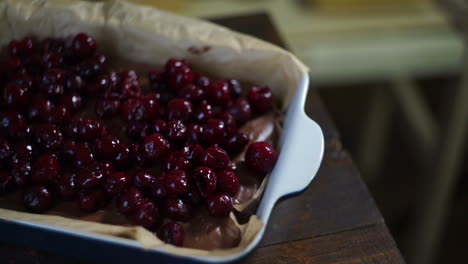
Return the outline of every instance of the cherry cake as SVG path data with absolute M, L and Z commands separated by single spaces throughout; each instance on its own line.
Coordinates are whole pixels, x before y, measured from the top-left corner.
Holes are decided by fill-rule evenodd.
M 266 127 L 274 127 L 273 101 L 271 89 L 265 86 L 248 86 L 236 80 L 220 80 L 208 77 L 194 70 L 186 60 L 169 59 L 162 68 L 134 66 L 118 67 L 99 51 L 95 40 L 84 32 L 64 39 L 54 38 L 39 39 L 31 37 L 11 41 L 5 49 L 0 66 L 0 84 L 2 88 L 0 103 L 0 206 L 4 208 L 59 215 L 85 220 L 124 225 L 140 225 L 153 232 L 162 240 L 173 245 L 208 249 L 234 247 L 239 243 L 239 232 L 232 223 L 234 205 L 252 198 L 262 180 L 274 167 L 277 157 L 271 130 L 262 138 Z M 232 236 L 230 241 L 218 236 Z

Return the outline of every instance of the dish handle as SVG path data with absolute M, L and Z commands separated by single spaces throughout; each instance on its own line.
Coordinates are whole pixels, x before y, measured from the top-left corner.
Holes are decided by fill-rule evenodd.
M 323 155 L 324 147 L 324 140 L 322 131 L 318 124 L 308 117 L 304 110 L 304 106 L 307 87 L 303 87 L 304 89 L 298 91 L 290 106 L 286 116 L 284 127 L 284 133 L 280 145 L 280 153 L 275 167 L 269 177 L 268 184 L 256 214 L 265 222 L 267 222 L 274 205 L 278 199 L 284 196 L 294 194 L 303 190 L 309 185 L 319 169 Z M 306 79 L 303 85 L 308 85 L 308 79 Z

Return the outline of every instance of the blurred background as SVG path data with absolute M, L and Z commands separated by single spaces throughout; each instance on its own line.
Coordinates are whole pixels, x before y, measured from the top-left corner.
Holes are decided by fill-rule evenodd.
M 426 0 L 229 0 L 132 0 L 138 3 L 152 6 L 189 16 L 209 18 L 259 12 L 268 13 L 291 50 L 310 67 L 312 84 L 318 89 L 339 129 L 344 146 L 351 152 L 391 231 L 408 263 L 468 263 L 468 167 L 467 161 L 468 111 L 468 61 L 465 38 L 468 34 L 468 0 L 441 0 L 437 2 Z

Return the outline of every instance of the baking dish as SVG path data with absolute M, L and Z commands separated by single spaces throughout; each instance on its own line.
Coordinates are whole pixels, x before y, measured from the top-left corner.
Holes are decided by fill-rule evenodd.
M 260 222 L 267 223 L 269 217 L 275 203 L 279 198 L 296 193 L 307 187 L 319 168 L 323 152 L 323 137 L 319 126 L 307 117 L 304 111 L 304 107 L 309 81 L 306 69 L 294 56 L 274 46 L 207 23 L 167 14 L 154 9 L 139 7 L 120 1 L 112 1 L 104 3 L 93 3 L 74 1 L 6 1 L 6 5 L 0 3 L 0 10 L 3 16 L 0 22 L 0 31 L 5 32 L 0 39 L 2 46 L 11 39 L 33 33 L 40 36 L 61 36 L 82 31 L 89 32 L 95 36 L 99 42 L 107 43 L 115 54 L 139 62 L 163 61 L 161 57 L 178 55 L 187 58 L 196 65 L 215 76 L 236 78 L 257 83 L 264 83 L 271 86 L 276 97 L 282 99 L 283 109 L 287 109 L 280 145 L 280 155 L 276 166 L 271 175 L 256 214 Z M 203 262 L 227 262 L 241 258 L 253 250 L 260 240 L 265 230 L 266 224 L 261 225 L 242 248 L 236 251 L 214 254 L 179 255 L 174 248 L 165 247 L 145 249 L 136 241 L 117 237 L 77 231 L 71 228 L 62 228 L 57 226 L 31 221 L 26 218 L 11 218 L 1 217 L 9 220 L 0 221 L 1 239 L 35 247 L 90 259 L 96 261 L 112 261 L 123 262 L 124 260 L 182 262 L 192 261 Z M 209 52 L 202 56 L 189 52 L 195 48 L 202 47 Z M 251 69 L 255 69 L 255 74 L 245 75 Z

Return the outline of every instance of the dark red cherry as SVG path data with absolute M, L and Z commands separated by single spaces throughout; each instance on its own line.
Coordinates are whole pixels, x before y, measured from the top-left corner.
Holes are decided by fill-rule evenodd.
M 186 99 L 192 102 L 196 103 L 204 99 L 205 95 L 205 94 L 204 90 L 197 86 L 193 84 L 188 84 L 184 86 L 178 92 L 179 97 L 185 98 Z
M 31 180 L 35 183 L 47 183 L 51 182 L 59 176 L 61 167 L 59 162 L 55 156 L 51 154 L 44 154 L 38 158 L 34 163 L 33 172 L 31 176 Z
M 72 200 L 75 196 L 76 192 L 75 185 L 75 179 L 76 175 L 73 173 L 69 172 L 63 172 L 56 180 L 56 184 L 58 192 L 58 193 L 61 199 L 66 200 Z
M 265 112 L 271 109 L 272 109 L 273 102 L 273 98 L 272 93 L 270 88 L 266 86 L 262 87 L 254 86 L 249 90 L 248 95 L 248 99 L 250 103 L 255 110 L 259 112 Z
M 43 95 L 45 95 L 48 97 L 55 97 L 59 96 L 64 93 L 64 86 L 63 86 L 66 74 L 64 70 L 58 69 L 49 69 L 43 76 L 40 81 L 40 83 L 39 88 Z
M 210 84 L 210 79 L 206 76 L 202 75 L 198 73 L 197 72 L 195 79 L 195 84 L 202 88 L 202 89 L 206 89 Z
M 78 172 L 75 179 L 75 183 L 77 187 L 77 188 L 82 189 L 88 190 L 95 189 L 101 185 L 104 182 L 105 178 L 104 173 L 100 170 L 99 170 L 94 167 L 89 167 L 87 168 L 82 170 Z
M 120 107 L 120 100 L 110 99 L 102 99 L 98 101 L 97 100 L 95 107 L 95 111 L 98 116 L 102 118 L 107 118 L 112 117 L 116 114 L 117 114 Z
M 8 142 L 6 139 L 1 139 L 0 137 L 0 160 L 3 160 L 8 158 L 13 155 L 13 148 Z
M 155 180 L 155 176 L 150 172 L 146 170 L 139 170 L 141 171 L 137 171 L 134 176 L 134 185 L 138 188 L 142 190 L 147 190 L 151 187 Z
M 152 70 L 148 72 L 148 77 L 150 85 L 150 86 L 153 90 L 158 92 L 161 91 L 165 90 L 167 86 L 166 79 L 166 74 L 162 71 L 156 70 Z
M 116 195 L 117 194 L 123 191 L 129 187 L 130 187 L 131 183 L 131 178 L 127 173 L 123 172 L 114 172 L 109 175 L 106 179 L 103 185 L 103 188 L 106 193 L 110 196 Z
M 183 153 L 176 152 L 172 152 L 166 159 L 164 163 L 164 169 L 167 171 L 177 170 L 190 171 L 190 170 L 192 166 L 191 161 L 187 158 L 183 156 Z
M 35 47 L 35 42 L 33 38 L 29 37 L 26 37 L 19 41 L 15 40 L 11 41 L 8 46 L 10 55 L 13 56 L 23 56 L 31 54 L 34 51 Z
M 249 141 L 248 135 L 242 132 L 239 132 L 235 134 L 230 136 L 227 141 L 225 145 L 225 147 L 228 152 L 232 154 L 237 154 L 244 150 L 247 145 Z
M 224 142 L 225 141 L 226 133 L 226 127 L 225 122 L 219 119 L 209 119 L 203 128 L 203 136 L 204 140 L 208 145 L 213 144 L 219 144 Z
M 222 120 L 224 122 L 226 133 L 229 136 L 234 134 L 237 133 L 237 125 L 235 120 L 233 116 L 230 114 L 226 112 L 222 112 L 218 114 L 218 118 Z
M 75 154 L 72 160 L 73 164 L 74 167 L 80 169 L 87 168 L 89 165 L 94 164 L 94 156 L 90 149 L 86 144 L 81 143 L 76 145 L 75 150 Z
M 0 195 L 2 195 L 9 191 L 13 190 L 14 186 L 14 179 L 7 170 L 0 169 Z
M 15 82 L 11 82 L 7 84 L 6 84 L 3 91 L 3 98 L 5 103 L 10 106 L 15 108 L 19 107 L 23 107 L 27 105 L 29 103 L 30 99 L 30 93 L 28 88 L 22 85 Z
M 185 236 L 183 227 L 179 224 L 175 222 L 166 222 L 161 228 L 158 233 L 158 237 L 164 242 L 175 246 L 182 247 L 183 245 L 184 240 L 184 236 Z
M 164 200 L 162 207 L 164 212 L 167 217 L 175 221 L 181 221 L 185 222 L 191 219 L 192 215 L 192 206 L 188 203 L 181 199 L 177 198 L 168 198 Z
M 214 115 L 213 109 L 212 108 L 210 104 L 209 104 L 205 101 L 203 101 L 197 106 L 194 117 L 196 118 L 194 119 L 200 123 L 204 123 L 208 120 L 212 118 Z
M 166 122 L 162 120 L 158 119 L 159 120 L 155 120 L 152 127 L 152 131 L 155 133 L 164 134 L 166 134 Z
M 164 173 L 156 177 L 150 189 L 152 197 L 156 200 L 158 201 L 166 197 L 167 193 L 165 187 L 165 180 L 166 174 Z
M 186 126 L 179 120 L 172 120 L 166 123 L 166 134 L 168 139 L 172 142 L 176 142 L 180 143 L 185 141 L 188 135 L 188 132 Z
M 33 147 L 31 144 L 24 142 L 18 142 L 14 147 L 14 153 L 12 157 L 13 160 L 25 160 L 29 161 L 32 159 L 33 151 Z
M 206 201 L 206 206 L 211 216 L 223 218 L 224 217 L 228 217 L 230 213 L 233 209 L 233 207 L 231 199 L 228 195 L 224 194 L 217 194 L 210 196 Z
M 191 161 L 192 164 L 199 164 L 201 161 L 204 154 L 204 149 L 198 144 L 189 144 L 191 145 L 186 145 L 182 150 L 182 155 L 190 161 Z
M 155 161 L 161 160 L 162 158 L 166 156 L 170 148 L 170 145 L 168 141 L 161 134 L 157 133 L 150 135 L 145 138 L 142 146 L 143 148 L 143 152 L 149 160 L 154 162 Z
M 246 122 L 251 119 L 252 115 L 252 112 L 251 107 L 248 101 L 244 98 L 238 98 L 230 104 L 228 106 L 227 111 L 234 117 L 236 121 L 242 124 Z
M 213 194 L 216 190 L 217 180 L 216 176 L 212 169 L 205 167 L 201 166 L 203 167 L 198 167 L 194 169 L 192 177 L 193 177 L 199 190 L 201 195 L 204 197 L 208 197 Z
M 91 57 L 89 56 L 93 55 L 96 50 L 96 43 L 94 39 L 88 35 L 84 33 L 78 33 L 74 38 L 71 46 L 74 53 L 77 57 L 82 58 Z
M 193 112 L 193 106 L 191 102 L 187 100 L 178 98 L 170 101 L 169 102 L 167 108 L 167 114 L 168 120 L 176 120 L 187 121 L 191 119 Z
M 178 90 L 186 85 L 195 83 L 194 82 L 195 78 L 193 71 L 188 66 L 184 65 L 183 65 L 179 67 L 175 67 L 173 71 L 169 72 L 168 71 L 167 81 L 168 85 L 171 89 Z
M 39 97 L 32 102 L 32 104 L 29 109 L 28 116 L 29 120 L 33 121 L 42 122 L 46 121 L 52 114 L 55 108 L 54 104 L 49 100 Z
M 212 146 L 205 150 L 204 154 L 201 161 L 202 164 L 214 170 L 223 170 L 227 168 L 230 161 L 228 154 L 222 148 L 214 146 Z
M 62 133 L 56 125 L 52 125 L 46 124 L 48 125 L 38 125 L 34 130 L 34 143 L 39 147 L 48 150 L 55 150 L 59 148 L 63 143 L 63 137 Z
M 80 108 L 82 104 L 82 99 L 80 95 L 76 94 L 67 94 L 69 95 L 65 95 L 60 98 L 60 104 L 70 110 L 71 112 L 75 112 L 80 109 Z
M 79 120 L 77 127 L 77 138 L 83 141 L 89 141 L 93 140 L 97 137 L 99 136 L 100 130 L 102 125 L 99 121 L 92 119 L 84 119 L 80 121 Z
M 96 190 L 84 191 L 78 193 L 78 205 L 81 210 L 87 212 L 92 212 L 104 207 L 105 203 L 106 203 L 105 196 L 103 191 L 99 189 Z
M 13 163 L 12 161 L 10 173 L 14 180 L 17 186 L 24 186 L 30 181 L 32 170 L 32 166 L 30 161 L 26 160 L 15 160 Z
M 137 204 L 134 210 L 133 217 L 135 224 L 140 225 L 148 229 L 150 229 L 154 227 L 159 223 L 160 219 L 160 214 L 157 206 L 150 200 L 146 199 Z
M 23 194 L 23 202 L 28 211 L 35 213 L 42 213 L 46 211 L 52 207 L 54 203 L 54 197 L 51 191 L 47 187 L 43 186 L 31 186 L 26 189 Z
M 215 81 L 217 82 L 213 82 L 207 87 L 206 92 L 208 100 L 213 104 L 218 105 L 223 105 L 227 104 L 231 97 L 231 96 L 228 83 L 224 81 Z
M 181 195 L 189 191 L 190 187 L 188 181 L 188 177 L 186 173 L 184 171 L 180 170 L 173 170 L 167 174 L 164 180 L 165 182 L 165 189 L 168 195 L 177 196 L 177 195 Z
M 147 114 L 146 109 L 144 105 L 142 100 L 137 98 L 130 98 L 126 100 L 125 100 L 120 107 L 120 118 L 125 121 L 140 121 L 146 119 Z
M 142 193 L 137 189 L 131 186 L 128 190 L 118 197 L 117 202 L 116 200 L 116 205 L 119 212 L 125 214 L 130 214 L 134 211 L 136 206 L 142 201 L 144 197 Z
M 246 163 L 249 168 L 257 172 L 262 173 L 267 173 L 271 172 L 277 160 L 278 155 L 275 149 L 269 144 L 265 142 L 256 142 L 249 145 L 246 152 Z
M 240 184 L 238 176 L 232 171 L 228 170 L 224 170 L 216 173 L 217 179 L 217 188 L 218 192 L 223 193 L 225 193 L 232 197 L 233 197 L 239 192 L 240 188 Z
M 99 159 L 106 160 L 114 160 L 117 156 L 119 154 L 120 148 L 120 143 L 118 139 L 116 137 L 109 135 L 110 136 L 106 136 L 102 137 L 96 141 L 95 148 L 96 154 Z
M 62 55 L 58 53 L 54 52 L 49 52 L 42 54 L 42 55 L 40 59 L 41 65 L 44 69 L 58 68 L 63 66 L 63 64 L 64 60 Z
M 204 131 L 204 127 L 201 125 L 193 123 L 191 123 L 187 125 L 188 135 L 187 142 L 190 143 L 200 143 L 204 137 L 203 133 Z
M 228 85 L 230 90 L 231 96 L 235 98 L 239 97 L 242 95 L 242 91 L 243 91 L 242 87 L 239 81 L 232 79 L 231 80 L 227 80 Z

